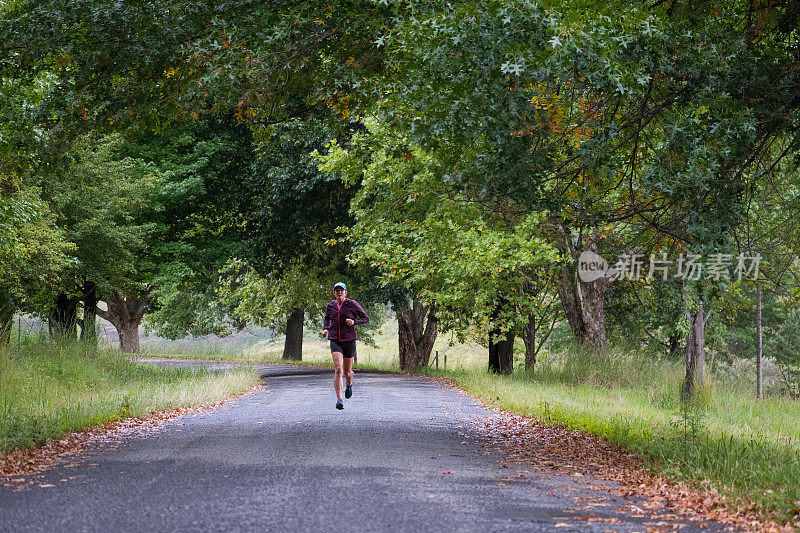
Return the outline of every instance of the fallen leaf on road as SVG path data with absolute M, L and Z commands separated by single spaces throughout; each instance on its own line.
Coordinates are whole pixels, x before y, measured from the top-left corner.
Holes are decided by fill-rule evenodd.
M 452 474 L 452 472 L 448 470 L 449 471 L 445 471 L 441 473 L 444 475 L 449 474 Z
M 622 521 L 618 518 L 614 517 L 603 518 L 605 517 L 592 517 L 587 519 L 590 522 L 604 522 L 615 523 L 619 523 Z

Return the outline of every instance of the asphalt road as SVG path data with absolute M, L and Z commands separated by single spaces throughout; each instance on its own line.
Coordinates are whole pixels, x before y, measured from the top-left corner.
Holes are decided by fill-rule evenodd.
M 629 502 L 596 487 L 596 480 L 524 473 L 521 466 L 502 467 L 503 456 L 488 450 L 473 435 L 473 422 L 494 414 L 460 393 L 425 379 L 382 374 L 357 373 L 353 395 L 342 412 L 335 409 L 331 370 L 278 366 L 263 366 L 267 386 L 223 406 L 170 421 L 164 427 L 143 438 L 125 438 L 117 444 L 101 446 L 69 469 L 64 464 L 46 473 L 41 481 L 22 491 L 0 485 L 0 530 L 5 531 L 404 531 L 646 531 L 645 519 L 615 512 Z M 585 510 L 576 507 L 577 498 L 597 502 L 588 521 Z

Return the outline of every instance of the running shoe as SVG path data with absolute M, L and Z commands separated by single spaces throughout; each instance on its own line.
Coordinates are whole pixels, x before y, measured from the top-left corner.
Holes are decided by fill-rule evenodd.
M 341 398 L 337 400 L 336 404 L 336 408 L 340 410 L 344 409 L 344 404 L 342 399 Z
M 347 385 L 345 391 L 345 398 L 349 399 L 352 395 L 352 385 Z

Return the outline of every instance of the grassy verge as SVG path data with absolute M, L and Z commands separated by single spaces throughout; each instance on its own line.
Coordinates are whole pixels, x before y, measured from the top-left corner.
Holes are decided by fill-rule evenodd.
M 7 453 L 16 448 L 32 447 L 52 437 L 132 416 L 142 416 L 151 412 L 208 403 L 245 391 L 258 382 L 257 373 L 251 369 L 243 368 L 224 373 L 153 367 L 128 361 L 119 351 L 93 349 L 81 343 L 63 345 L 43 344 L 23 347 L 19 350 L 0 350 L 0 453 Z

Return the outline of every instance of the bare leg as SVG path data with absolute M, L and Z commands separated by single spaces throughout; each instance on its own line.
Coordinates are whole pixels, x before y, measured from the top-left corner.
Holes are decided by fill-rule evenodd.
M 347 381 L 347 386 L 351 386 L 354 374 L 352 369 L 354 358 L 343 358 L 343 373 Z
M 334 385 L 337 399 L 342 399 L 342 388 L 343 366 L 343 354 L 340 352 L 333 352 L 332 356 L 334 363 L 335 368 L 335 372 Z

